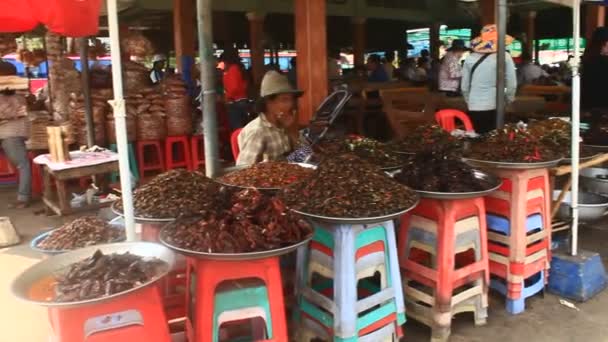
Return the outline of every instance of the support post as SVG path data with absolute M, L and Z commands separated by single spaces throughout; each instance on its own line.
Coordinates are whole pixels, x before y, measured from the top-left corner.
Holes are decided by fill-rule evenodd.
M 497 0 L 481 0 L 480 3 L 481 16 L 480 21 L 481 25 L 484 26 L 490 24 L 497 24 Z
M 439 23 L 433 23 L 430 27 L 429 33 L 430 41 L 430 56 L 432 60 L 437 61 L 439 60 L 440 54 L 440 28 L 441 24 Z
M 95 145 L 94 123 L 92 111 L 92 105 L 90 87 L 90 81 L 88 59 L 88 37 L 84 37 L 79 39 L 80 47 L 81 77 L 82 88 L 84 100 L 85 117 L 86 127 L 86 138 L 88 147 Z
M 590 41 L 593 32 L 596 28 L 605 26 L 605 17 L 606 19 L 605 7 L 601 5 L 587 4 L 585 7 L 586 20 L 585 21 L 585 37 Z
M 295 16 L 296 50 L 298 55 L 297 68 L 297 80 L 298 86 L 305 92 L 300 98 L 298 108 L 298 122 L 302 125 L 308 124 L 314 112 L 325 98 L 328 91 L 327 56 L 326 27 L 326 0 L 295 0 Z
M 265 67 L 264 29 L 265 14 L 254 12 L 250 12 L 246 14 L 249 21 L 250 35 L 250 43 L 251 65 L 252 73 L 255 87 L 258 88 L 264 75 Z
M 534 48 L 535 32 L 535 25 L 536 15 L 537 15 L 535 11 L 529 11 L 525 17 L 525 29 L 526 37 L 524 49 L 529 55 L 533 57 Z
M 203 123 L 205 158 L 206 175 L 211 178 L 216 176 L 219 171 L 218 135 L 217 124 L 215 78 L 215 69 L 213 53 L 212 14 L 212 0 L 197 0 L 197 4 L 196 8 L 197 18 L 199 49 L 199 54 L 201 61 L 201 73 L 200 77 L 202 85 L 202 93 L 201 110 L 203 114 Z
M 579 221 L 578 208 L 579 174 L 579 158 L 580 114 L 580 76 L 579 72 L 580 58 L 580 0 L 573 0 L 573 47 L 574 51 L 571 63 L 572 77 L 572 130 L 571 134 L 572 142 L 571 150 L 572 184 L 571 198 L 572 218 L 572 239 L 571 254 L 576 257 L 578 250 L 578 225 Z
M 353 35 L 353 48 L 354 66 L 363 66 L 365 63 L 365 57 L 366 35 L 366 17 L 352 17 L 351 19 Z
M 505 71 L 506 53 L 506 48 L 505 44 L 507 21 L 507 0 L 497 0 L 497 27 L 498 35 L 497 66 L 496 89 L 496 109 L 497 121 L 496 119 L 497 128 L 501 128 L 504 124 L 506 102 L 505 95 L 506 75 Z
M 123 97 L 122 66 L 120 47 L 117 7 L 117 0 L 107 0 L 109 34 L 110 38 L 110 47 L 112 67 L 112 76 L 114 100 L 109 101 L 113 108 L 114 112 L 115 125 L 117 145 L 117 149 L 119 156 L 119 168 L 121 188 L 127 241 L 135 241 L 136 237 L 135 232 L 134 209 L 133 203 L 130 172 L 128 154 L 129 156 L 127 136 L 125 99 Z
M 194 63 L 194 49 L 195 45 L 193 16 L 194 10 L 194 4 L 193 0 L 173 0 L 173 17 L 174 35 L 176 58 L 176 63 L 177 69 L 181 74 L 189 89 L 192 90 L 194 86 L 192 75 L 192 71 Z

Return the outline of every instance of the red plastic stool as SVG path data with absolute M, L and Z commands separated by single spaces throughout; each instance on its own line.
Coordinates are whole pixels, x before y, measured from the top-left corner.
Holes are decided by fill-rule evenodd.
M 198 170 L 201 165 L 205 165 L 204 142 L 204 136 L 200 135 L 193 135 L 190 140 L 191 155 L 192 165 L 192 170 Z
M 52 329 L 52 335 L 51 340 L 55 342 L 105 342 L 109 341 L 116 342 L 131 342 L 136 341 L 159 342 L 170 342 L 171 338 L 158 287 L 154 286 L 148 286 L 128 294 L 83 306 L 62 308 L 56 307 L 48 309 L 49 318 Z
M 163 304 L 168 321 L 169 320 L 185 317 L 186 313 L 186 267 L 179 264 L 179 254 L 178 259 L 172 271 L 168 274 L 166 278 L 159 281 L 159 286 L 163 299 Z M 141 223 L 141 241 L 159 242 L 159 235 L 164 223 Z
M 444 109 L 436 112 L 435 117 L 437 123 L 446 131 L 451 132 L 456 129 L 456 118 L 463 123 L 466 131 L 469 132 L 474 132 L 474 128 L 472 123 L 468 115 L 461 111 L 453 109 Z
M 262 280 L 267 288 L 272 325 L 273 338 L 268 341 L 284 342 L 288 340 L 279 257 L 271 257 L 261 259 L 242 261 L 226 261 L 188 258 L 187 267 L 187 283 L 190 288 L 186 291 L 187 303 L 186 328 L 188 341 L 212 341 L 213 331 L 213 318 L 216 289 L 220 283 L 227 281 L 253 278 Z
M 417 207 L 402 217 L 399 235 L 399 253 L 400 265 L 405 271 L 406 276 L 435 289 L 437 305 L 442 308 L 447 310 L 450 306 L 453 290 L 482 277 L 488 285 L 490 276 L 487 246 L 487 238 L 485 208 L 483 197 L 469 199 L 453 200 L 439 200 L 423 198 Z M 418 216 L 435 222 L 437 226 L 435 237 L 436 244 L 435 248 L 436 252 L 436 269 L 424 266 L 406 255 L 410 238 L 411 221 L 413 216 Z M 455 270 L 456 244 L 458 233 L 455 229 L 457 222 L 477 216 L 479 229 L 477 233 L 479 240 L 479 259 L 467 265 Z
M 165 159 L 166 165 L 165 169 L 170 170 L 178 168 L 185 168 L 191 171 L 192 167 L 192 162 L 190 145 L 189 140 L 187 136 L 173 136 L 171 137 L 167 137 L 165 141 Z
M 163 172 L 165 171 L 165 167 L 162 150 L 161 142 L 158 140 L 144 140 L 140 141 L 137 141 L 137 157 L 140 175 L 140 179 L 143 179 L 146 171 L 158 171 Z M 148 159 L 146 153 L 146 149 L 154 156 L 150 160 Z
M 10 162 L 7 156 L 0 150 L 0 183 L 16 183 L 18 180 L 18 173 L 16 169 Z
M 524 280 L 542 271 L 545 271 L 545 279 L 543 280 L 545 284 L 548 282 L 548 271 L 550 266 L 546 250 L 542 250 L 527 257 L 523 263 L 517 263 L 509 262 L 508 258 L 494 254 L 490 254 L 490 267 L 493 269 L 492 276 L 501 278 L 507 285 L 508 292 L 506 297 L 512 299 L 520 299 L 524 281 Z

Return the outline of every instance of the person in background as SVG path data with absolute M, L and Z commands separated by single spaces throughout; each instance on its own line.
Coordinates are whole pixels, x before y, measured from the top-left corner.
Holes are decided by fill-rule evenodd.
M 368 57 L 366 66 L 368 70 L 368 82 L 386 82 L 390 80 L 382 64 L 379 55 L 373 54 Z
M 289 82 L 294 88 L 297 87 L 297 70 L 296 68 L 297 64 L 296 57 L 292 57 L 290 60 L 290 67 L 288 72 L 287 75 Z
M 4 121 L 0 120 L 0 142 L 5 155 L 7 156 L 11 164 L 17 167 L 19 174 L 19 180 L 17 198 L 16 202 L 8 203 L 8 208 L 22 209 L 29 206 L 31 194 L 31 166 L 27 155 L 27 151 L 25 142 L 29 135 L 28 118 L 26 116 Z M 10 62 L 0 61 L 0 76 L 12 76 L 18 74 L 16 69 Z M 4 96 L 21 96 L 12 91 L 1 91 L 0 94 Z M 13 116 L 14 113 L 7 113 L 6 117 Z
M 394 77 L 395 73 L 395 68 L 393 64 L 395 59 L 395 55 L 394 51 L 389 50 L 385 52 L 385 62 L 384 60 L 383 66 L 387 75 L 390 80 L 392 80 L 396 77 Z
M 469 116 L 473 123 L 476 132 L 482 134 L 490 131 L 496 128 L 496 86 L 497 64 L 497 49 L 498 37 L 496 25 L 487 25 L 482 28 L 481 35 L 471 41 L 472 53 L 467 57 L 464 63 L 461 86 L 461 91 L 468 106 Z M 515 65 L 508 51 L 505 56 L 506 88 L 505 95 L 508 104 L 514 101 L 517 85 Z M 505 45 L 510 45 L 513 41 L 512 36 L 507 36 Z
M 340 78 L 341 76 L 341 69 L 339 63 L 338 63 L 340 59 L 340 53 L 338 52 L 330 52 L 327 59 L 327 65 L 328 79 L 331 80 L 335 80 Z
M 458 39 L 454 39 L 450 48 L 449 47 L 439 66 L 438 87 L 439 91 L 443 92 L 448 96 L 458 96 L 460 93 L 460 83 L 462 76 L 462 69 L 461 60 L 465 52 L 469 50 L 465 45 L 464 40 Z
M 534 63 L 532 57 L 529 52 L 523 52 L 521 56 L 522 64 L 518 67 L 517 72 L 517 82 L 520 87 L 527 84 L 532 84 L 539 79 L 543 77 L 549 77 L 549 74 L 538 65 Z
M 608 97 L 606 92 L 606 88 L 608 83 L 608 27 L 599 27 L 593 32 L 591 40 L 586 48 L 582 59 L 581 90 L 581 98 L 582 108 L 586 110 L 591 110 L 597 120 L 608 108 Z
M 167 60 L 165 56 L 161 54 L 157 54 L 153 56 L 152 64 L 153 62 L 153 67 L 150 73 L 150 78 L 153 84 L 157 84 L 163 79 L 164 75 L 164 71 L 166 64 L 166 60 Z
M 249 111 L 248 92 L 248 84 L 244 66 L 236 49 L 230 47 L 225 50 L 222 56 L 222 60 L 224 63 L 224 69 L 222 79 L 228 114 L 229 123 L 231 131 L 244 127 L 246 125 Z
M 427 49 L 422 49 L 420 52 L 420 57 L 418 60 L 419 65 L 424 68 L 427 72 L 431 69 L 432 61 L 429 50 Z
M 285 158 L 295 145 L 295 137 L 290 137 L 288 130 L 295 122 L 296 98 L 303 93 L 290 85 L 287 77 L 275 71 L 270 71 L 265 74 L 261 84 L 260 97 L 256 105 L 259 116 L 244 127 L 238 137 L 238 144 L 240 152 L 236 164 L 240 165 L 249 165 L 268 160 L 279 160 Z

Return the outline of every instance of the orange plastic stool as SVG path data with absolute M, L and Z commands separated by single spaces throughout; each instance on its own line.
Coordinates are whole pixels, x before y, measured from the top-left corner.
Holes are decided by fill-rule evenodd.
M 165 169 L 170 170 L 178 168 L 185 168 L 191 171 L 192 167 L 192 162 L 190 145 L 189 140 L 187 136 L 173 136 L 171 137 L 167 137 L 165 141 L 165 160 L 166 164 Z
M 253 278 L 262 280 L 265 284 L 268 293 L 273 335 L 268 341 L 284 342 L 288 340 L 284 301 L 280 268 L 279 256 L 260 259 L 242 261 L 226 261 L 188 258 L 187 267 L 187 283 L 189 288 L 186 293 L 187 301 L 186 329 L 188 341 L 203 342 L 212 341 L 213 331 L 213 320 L 215 297 L 216 290 L 219 284 L 226 281 Z
M 158 286 L 147 286 L 131 293 L 108 300 L 81 306 L 64 308 L 56 307 L 48 309 L 49 320 L 52 328 L 52 334 L 51 341 L 56 342 L 131 342 L 135 341 L 158 342 L 171 342 L 169 329 L 163 308 Z
M 456 129 L 456 118 L 463 123 L 466 131 L 469 132 L 474 132 L 474 128 L 472 123 L 468 115 L 461 111 L 453 109 L 444 109 L 436 112 L 435 117 L 437 123 L 446 131 L 451 132 Z
M 205 165 L 204 142 L 204 136 L 200 135 L 193 135 L 190 140 L 191 156 L 192 166 L 192 170 L 198 170 L 201 165 Z
M 451 200 L 440 200 L 423 198 L 416 208 L 402 217 L 399 235 L 398 251 L 401 268 L 405 270 L 405 276 L 434 289 L 436 304 L 440 311 L 447 311 L 451 309 L 452 293 L 456 288 L 480 279 L 485 280 L 485 284 L 489 284 L 489 261 L 487 247 L 487 237 L 484 198 L 478 198 Z M 412 238 L 410 230 L 413 228 L 410 223 L 413 216 L 418 216 L 436 222 L 437 228 L 434 238 L 435 246 L 436 263 L 436 269 L 430 268 L 415 261 L 412 257 L 407 255 L 408 249 L 408 241 Z M 479 243 L 477 252 L 480 256 L 471 263 L 457 269 L 455 267 L 455 259 L 458 233 L 455 229 L 457 222 L 472 217 L 477 217 L 479 228 L 477 233 Z M 430 241 L 420 241 L 426 244 Z
M 165 171 L 165 167 L 162 150 L 161 143 L 159 140 L 144 140 L 140 141 L 137 141 L 137 157 L 140 176 L 140 179 L 143 179 L 146 171 L 158 171 L 163 172 Z M 146 155 L 146 149 L 154 156 L 149 160 Z

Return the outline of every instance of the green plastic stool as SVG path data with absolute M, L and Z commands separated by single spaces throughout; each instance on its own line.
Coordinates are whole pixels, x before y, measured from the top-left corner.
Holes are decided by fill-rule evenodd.
M 272 338 L 272 322 L 267 289 L 265 285 L 244 285 L 247 287 L 241 287 L 243 283 L 237 283 L 235 282 L 226 289 L 218 290 L 215 295 L 213 319 L 213 342 L 219 341 L 219 327 L 220 329 L 219 319 L 221 314 L 230 311 L 236 311 L 253 308 L 258 308 L 262 309 L 265 315 L 264 320 L 268 338 Z M 235 319 L 237 320 L 254 318 L 250 316 L 246 316 Z
M 133 144 L 129 142 L 128 146 L 129 160 L 129 166 L 132 177 L 137 181 L 139 180 L 139 173 L 137 163 L 135 156 L 135 150 Z M 118 179 L 118 172 L 113 172 L 111 175 L 111 183 L 117 183 Z M 110 144 L 109 149 L 117 153 L 117 144 Z

